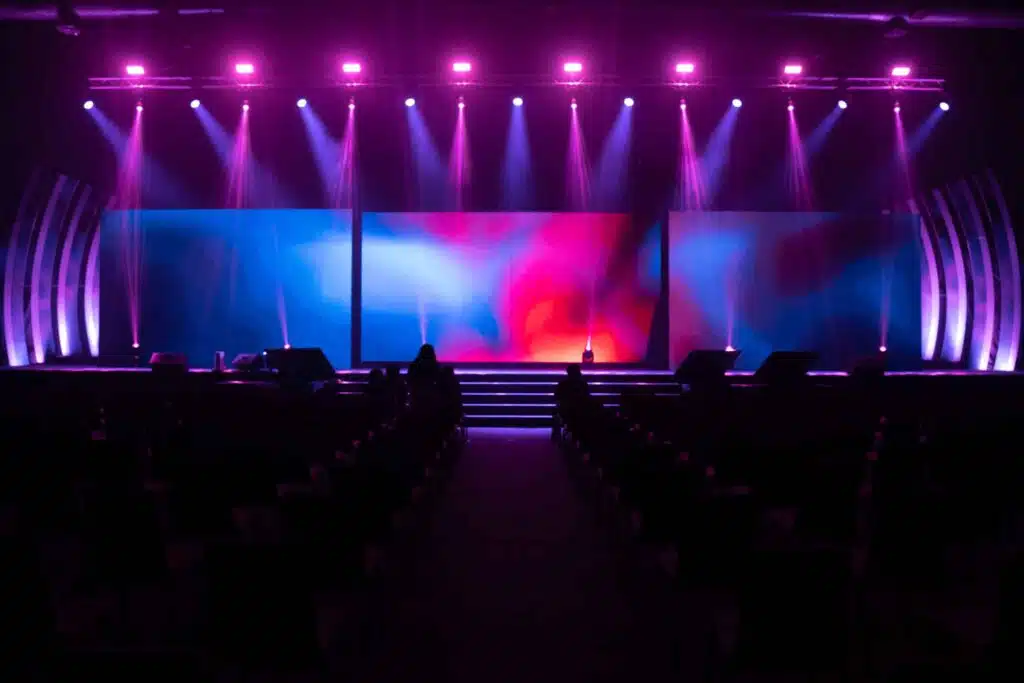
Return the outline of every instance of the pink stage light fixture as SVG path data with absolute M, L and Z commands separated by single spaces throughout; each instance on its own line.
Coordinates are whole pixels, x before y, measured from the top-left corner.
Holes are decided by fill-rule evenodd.
M 142 112 L 144 108 L 141 102 L 138 102 L 135 108 L 137 113 L 141 113 Z
M 242 111 L 247 113 L 250 109 L 250 105 L 246 101 L 242 106 Z
M 950 106 L 948 102 L 942 101 L 944 102 L 940 102 L 939 106 L 940 110 L 944 112 L 948 112 L 950 108 Z
M 787 109 L 789 112 L 793 112 L 795 110 L 795 106 L 792 100 L 789 100 L 787 105 Z
M 895 113 L 899 114 L 901 110 L 901 107 L 899 103 L 896 103 L 893 108 L 894 113 Z
M 346 62 L 342 64 L 342 73 L 349 75 L 356 75 L 362 73 L 361 64 L 356 62 Z
M 909 66 L 894 66 L 891 71 L 891 76 L 895 78 L 902 78 L 910 76 L 911 70 Z
M 348 107 L 349 111 L 354 111 L 355 107 L 356 107 L 355 102 L 353 97 L 349 102 Z
M 839 100 L 837 104 L 837 105 L 839 109 L 844 110 L 848 107 L 848 103 L 844 100 Z
M 133 64 L 125 66 L 125 73 L 129 76 L 133 76 L 140 77 L 145 75 L 145 70 L 144 66 L 140 65 Z
M 803 69 L 802 65 L 796 64 L 786 64 L 783 69 L 783 73 L 788 76 L 797 76 L 801 75 Z
M 452 64 L 452 72 L 459 74 L 466 74 L 472 72 L 472 64 L 467 61 L 457 61 Z
M 887 351 L 887 347 L 884 345 L 883 345 L 879 347 L 879 351 L 882 353 L 886 353 Z
M 86 100 L 83 104 L 83 108 L 86 110 L 90 110 L 94 108 L 94 102 L 91 100 Z
M 687 107 L 686 100 L 681 98 L 680 103 L 680 110 L 682 111 L 686 111 Z
M 235 63 L 235 70 L 236 74 L 246 76 L 253 75 L 255 71 L 255 66 L 251 63 Z
M 583 70 L 583 66 L 581 62 L 575 61 L 570 61 L 563 64 L 563 71 L 568 74 L 581 74 Z
M 463 97 L 459 97 L 457 103 L 457 108 L 462 111 L 465 107 L 465 102 Z
M 577 110 L 578 105 L 575 98 L 573 98 L 570 103 L 570 107 L 573 111 Z
M 675 73 L 681 75 L 689 75 L 695 73 L 695 64 L 690 62 L 680 62 L 675 65 Z

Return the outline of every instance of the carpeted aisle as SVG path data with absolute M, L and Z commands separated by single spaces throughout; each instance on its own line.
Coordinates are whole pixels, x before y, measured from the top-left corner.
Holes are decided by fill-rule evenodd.
M 353 668 L 357 678 L 379 681 L 440 680 L 470 683 L 512 681 L 608 681 L 632 678 L 649 682 L 677 679 L 685 656 L 671 618 L 675 608 L 668 587 L 621 570 L 623 562 L 616 559 L 609 530 L 598 524 L 593 508 L 574 487 L 558 448 L 550 442 L 548 430 L 476 429 L 407 566 L 381 588 L 384 594 L 363 630 Z

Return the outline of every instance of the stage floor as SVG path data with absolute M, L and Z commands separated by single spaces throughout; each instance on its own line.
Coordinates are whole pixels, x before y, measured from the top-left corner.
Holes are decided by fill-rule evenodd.
M 565 369 L 559 368 L 530 369 L 505 366 L 479 367 L 455 367 L 456 374 L 471 379 L 475 376 L 522 376 L 527 375 L 556 377 L 565 375 Z M 150 373 L 150 367 L 111 367 L 80 365 L 75 366 L 53 365 L 31 365 L 21 367 L 0 369 L 7 372 L 114 373 Z M 946 377 L 961 376 L 982 377 L 986 376 L 1001 377 L 1024 376 L 1024 372 L 973 371 L 963 370 L 923 370 L 919 371 L 886 371 L 885 376 L 926 377 Z M 628 378 L 641 376 L 671 379 L 674 373 L 668 370 L 637 368 L 603 368 L 597 366 L 581 369 L 584 375 Z M 822 377 L 846 377 L 851 374 L 846 371 L 811 371 L 807 375 Z M 369 367 L 335 371 L 340 376 L 369 374 Z M 725 374 L 731 377 L 749 377 L 754 375 L 754 371 L 730 371 Z M 212 373 L 211 368 L 190 368 L 189 373 Z M 228 370 L 226 374 L 232 374 L 234 370 Z

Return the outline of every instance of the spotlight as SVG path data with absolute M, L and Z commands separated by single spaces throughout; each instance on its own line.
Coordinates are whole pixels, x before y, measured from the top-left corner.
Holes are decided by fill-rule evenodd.
M 354 98 L 350 98 L 350 100 L 348 106 L 349 111 L 354 111 L 356 104 L 355 106 Z
M 235 64 L 235 74 L 242 75 L 250 75 L 254 74 L 254 65 L 251 63 L 239 63 Z
M 138 349 L 140 347 L 139 343 L 136 342 L 132 344 L 132 348 L 134 349 Z
M 682 111 L 686 111 L 687 105 L 685 99 L 681 99 L 680 102 L 680 110 Z
M 198 109 L 200 106 L 200 100 L 196 99 L 192 99 L 190 103 L 190 107 L 193 109 Z
M 738 98 L 734 98 L 731 103 L 734 108 L 738 108 L 742 107 L 742 101 Z
M 678 74 L 691 74 L 695 72 L 695 64 L 691 63 L 677 63 L 675 66 L 675 72 Z
M 512 102 L 514 106 L 519 107 L 523 106 L 524 101 L 522 97 L 517 97 L 513 98 Z
M 242 111 L 247 113 L 250 109 L 250 105 L 246 101 L 242 106 Z
M 787 109 L 789 112 L 793 112 L 795 110 L 795 106 L 791 100 L 790 100 L 787 105 Z
M 634 99 L 630 97 L 626 97 L 623 102 L 623 104 L 627 107 L 633 107 L 635 103 Z
M 910 66 L 894 66 L 891 71 L 891 76 L 893 77 L 900 78 L 909 76 L 911 72 Z
M 410 97 L 405 99 L 404 103 L 406 107 L 410 108 L 416 105 L 416 101 L 414 98 Z
M 576 109 L 577 111 L 577 106 L 578 106 L 575 98 L 574 97 L 571 101 L 570 106 L 571 110 L 575 111 Z
M 143 105 L 140 101 L 136 106 L 135 108 L 137 113 L 141 113 L 143 110 Z
M 94 102 L 91 100 L 86 100 L 83 104 L 83 108 L 86 110 L 90 110 L 94 108 Z
M 887 352 L 887 348 L 885 345 L 881 345 L 878 350 L 882 353 L 886 353 Z
M 944 101 L 939 103 L 939 108 L 944 112 L 945 112 L 949 111 L 950 107 L 949 103 Z
M 129 76 L 145 76 L 145 68 L 141 65 L 127 65 L 125 68 L 125 73 Z
M 893 111 L 898 114 L 901 110 L 901 107 L 899 103 L 896 103 L 893 108 Z
M 563 66 L 563 71 L 566 73 L 570 73 L 577 74 L 582 72 L 583 68 L 582 63 L 573 61 L 569 61 L 571 62 L 566 62 Z
M 304 108 L 306 107 L 308 103 L 306 99 L 305 98 L 302 98 L 298 99 L 297 104 L 298 108 Z
M 734 347 L 730 344 L 725 347 L 725 351 L 729 353 L 731 353 L 735 351 Z
M 838 108 L 844 110 L 848 107 L 848 103 L 844 100 L 839 100 L 837 104 Z
M 472 66 L 470 62 L 466 61 L 457 61 L 452 64 L 452 71 L 455 73 L 468 73 L 472 71 Z
M 802 74 L 802 65 L 796 64 L 788 64 L 784 66 L 783 71 L 785 75 L 793 76 L 797 76 Z
M 357 74 L 361 73 L 361 64 L 352 62 L 347 62 L 342 64 L 342 72 L 345 74 Z
M 457 102 L 457 106 L 459 110 L 463 110 L 465 107 L 464 97 L 460 96 Z
M 290 350 L 291 346 L 290 344 L 286 343 L 282 347 L 286 350 Z

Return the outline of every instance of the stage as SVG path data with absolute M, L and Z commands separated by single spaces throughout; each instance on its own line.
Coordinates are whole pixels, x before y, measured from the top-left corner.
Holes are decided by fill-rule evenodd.
M 455 367 L 461 385 L 467 424 L 471 426 L 549 426 L 555 409 L 554 390 L 565 370 L 561 368 L 493 367 Z M 149 367 L 105 367 L 90 365 L 35 365 L 0 370 L 0 384 L 14 396 L 19 390 L 68 392 L 78 395 L 99 396 L 159 387 L 164 376 L 153 374 Z M 885 401 L 928 401 L 952 408 L 966 396 L 980 393 L 999 395 L 1024 389 L 1024 373 L 933 370 L 929 371 L 889 371 L 880 379 Z M 670 397 L 680 395 L 681 388 L 669 370 L 630 368 L 606 368 L 598 365 L 582 369 L 594 396 L 610 407 L 616 407 L 624 394 Z M 245 391 L 247 387 L 274 388 L 273 382 L 234 371 L 215 373 L 209 368 L 190 368 L 185 377 L 184 388 L 202 390 L 222 387 L 228 390 Z M 846 371 L 813 371 L 809 373 L 809 383 L 818 389 L 839 391 L 856 386 L 856 377 Z M 357 394 L 363 392 L 369 369 L 349 369 L 336 372 L 338 393 Z M 738 391 L 755 391 L 760 389 L 751 371 L 733 371 L 726 374 L 729 384 Z

